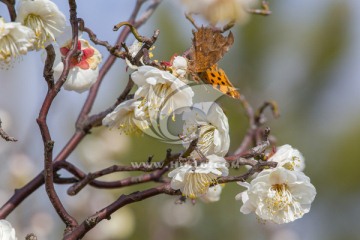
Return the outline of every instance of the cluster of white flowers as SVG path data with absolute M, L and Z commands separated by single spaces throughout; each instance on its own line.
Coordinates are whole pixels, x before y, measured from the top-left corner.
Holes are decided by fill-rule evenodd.
M 235 196 L 237 200 L 242 200 L 243 206 L 239 209 L 242 213 L 247 214 L 254 212 L 262 220 L 273 222 L 278 224 L 290 222 L 302 217 L 305 213 L 309 212 L 311 204 L 316 196 L 316 189 L 311 183 L 309 178 L 301 171 L 304 169 L 304 159 L 300 152 L 289 145 L 285 145 L 278 148 L 277 152 L 267 160 L 279 163 L 276 168 L 264 170 L 257 175 L 250 183 L 244 182 L 238 182 L 238 184 L 247 188 L 247 190 Z
M 35 41 L 35 36 L 34 32 L 30 29 L 16 22 L 5 23 L 4 19 L 0 17 L 0 62 L 10 63 L 14 59 L 18 58 L 20 55 L 24 55 L 33 48 L 33 44 Z
M 60 45 L 55 45 L 56 55 L 56 59 L 54 65 L 54 76 L 57 80 L 63 71 L 63 64 L 61 59 L 67 54 L 71 46 L 71 28 L 66 29 L 66 19 L 64 15 L 58 8 L 56 4 L 49 0 L 20 0 L 17 9 L 17 15 L 16 22 L 10 22 L 6 23 L 4 19 L 0 17 L 0 65 L 7 66 L 13 61 L 32 50 L 40 50 L 53 43 L 57 43 Z M 98 66 L 102 59 L 100 53 L 85 40 L 81 38 L 80 33 L 78 44 L 78 53 L 71 60 L 70 67 L 70 71 L 64 86 L 65 89 L 80 92 L 87 90 L 94 84 L 97 79 L 99 72 Z
M 159 119 L 169 116 L 174 120 L 176 114 L 180 114 L 188 107 L 192 106 L 194 93 L 191 88 L 169 71 L 165 71 L 154 67 L 145 65 L 135 68 L 129 62 L 129 67 L 137 70 L 131 74 L 131 78 L 137 86 L 138 88 L 134 95 L 134 99 L 128 100 L 122 103 L 111 113 L 106 116 L 103 120 L 103 125 L 110 127 L 117 126 L 120 130 L 126 134 L 138 133 L 143 131 Z M 130 49 L 135 49 L 139 50 L 139 47 L 130 47 Z M 134 44 L 137 46 L 139 45 L 136 41 Z
M 217 187 L 216 182 L 219 177 L 228 175 L 228 171 L 227 164 L 224 157 L 228 151 L 230 143 L 228 122 L 227 118 L 222 110 L 216 103 L 212 102 L 193 104 L 194 91 L 187 84 L 187 60 L 183 57 L 178 56 L 173 58 L 170 64 L 171 71 L 166 71 L 150 66 L 132 67 L 131 63 L 128 63 L 129 67 L 137 70 L 131 74 L 131 78 L 138 87 L 133 100 L 128 100 L 122 103 L 112 112 L 103 119 L 103 125 L 110 127 L 110 128 L 117 127 L 126 134 L 138 133 L 148 128 L 154 122 L 152 120 L 171 116 L 174 121 L 175 114 L 183 114 L 184 125 L 183 130 L 183 144 L 185 148 L 189 148 L 189 144 L 193 139 L 198 139 L 198 151 L 194 151 L 191 155 L 193 158 L 199 160 L 204 158 L 207 159 L 197 166 L 194 162 L 185 164 L 169 173 L 169 177 L 172 177 L 171 186 L 175 189 L 180 189 L 185 197 L 196 198 L 200 197 L 206 201 L 218 201 L 221 191 L 221 187 Z M 135 41 L 134 46 L 130 47 L 132 57 L 140 49 L 139 44 Z M 210 194 L 208 188 L 212 188 Z
M 25 26 L 33 30 L 36 36 L 36 40 L 34 46 L 37 50 L 42 49 L 52 42 L 55 42 L 56 38 L 64 31 L 66 24 L 66 19 L 64 15 L 52 1 L 46 0 L 21 0 L 19 3 L 17 13 L 18 13 L 16 21 L 21 23 Z
M 183 196 L 193 199 L 198 198 L 206 202 L 219 201 L 222 188 L 217 182 L 218 177 L 227 176 L 229 172 L 227 163 L 224 157 L 227 153 L 230 145 L 229 128 L 228 120 L 220 106 L 213 102 L 192 103 L 193 92 L 190 87 L 186 85 L 187 61 L 181 57 L 176 57 L 171 62 L 171 72 L 144 65 L 136 68 L 136 71 L 130 75 L 138 87 L 134 99 L 123 102 L 112 112 L 103 119 L 103 125 L 111 128 L 115 126 L 127 134 L 140 133 L 150 126 L 152 119 L 173 115 L 175 112 L 182 113 L 183 125 L 182 143 L 185 148 L 189 147 L 190 142 L 197 139 L 197 149 L 191 153 L 191 157 L 194 161 L 188 161 L 181 166 L 169 172 L 168 176 L 172 178 L 171 187 L 182 192 Z M 256 175 L 254 179 L 249 183 L 240 182 L 239 184 L 249 189 L 237 195 L 236 199 L 244 201 L 240 212 L 247 214 L 254 211 L 259 218 L 277 223 L 286 223 L 299 218 L 309 211 L 310 206 L 316 195 L 315 189 L 308 178 L 302 172 L 305 166 L 303 157 L 300 152 L 289 145 L 285 145 L 278 148 L 276 152 L 268 152 L 268 161 L 274 161 L 278 163 L 277 167 L 273 169 L 267 169 Z
M 61 34 L 65 28 L 65 17 L 54 3 L 48 0 L 21 0 L 18 5 L 16 22 L 5 23 L 4 19 L 0 17 L 0 61 L 8 64 L 13 60 L 18 58 L 19 56 L 24 55 L 29 51 L 34 49 L 38 50 L 43 48 L 55 40 L 55 38 Z
M 188 148 L 191 141 L 197 139 L 197 151 L 192 151 L 191 156 L 195 159 L 201 159 L 204 157 L 208 160 L 198 166 L 194 166 L 190 163 L 187 164 L 170 172 L 168 176 L 172 177 L 171 186 L 174 189 L 180 189 L 183 195 L 190 198 L 199 198 L 205 202 L 212 202 L 220 200 L 221 186 L 217 185 L 217 179 L 222 176 L 227 176 L 229 171 L 227 165 L 227 163 L 223 157 L 227 154 L 230 144 L 229 129 L 228 120 L 221 108 L 215 102 L 202 102 L 204 103 L 194 104 L 190 111 L 184 112 L 183 117 L 184 122 L 183 131 L 184 139 L 183 143 L 184 147 Z

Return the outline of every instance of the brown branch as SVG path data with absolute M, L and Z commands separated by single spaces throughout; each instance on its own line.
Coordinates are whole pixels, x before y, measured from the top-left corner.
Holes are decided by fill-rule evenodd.
M 50 44 L 45 48 L 47 55 L 45 62 L 43 73 L 43 76 L 46 81 L 48 85 L 48 88 L 51 89 L 54 87 L 54 79 L 53 72 L 54 74 L 53 67 L 56 55 L 55 52 L 54 48 L 52 44 Z
M 84 174 L 84 178 L 78 182 L 76 183 L 68 189 L 67 193 L 72 196 L 77 194 L 79 192 L 88 184 L 94 187 L 104 189 L 115 189 L 130 186 L 144 183 L 149 182 L 161 182 L 161 180 L 160 179 L 165 172 L 168 171 L 168 167 L 163 169 L 157 170 L 148 174 L 142 174 L 144 175 L 130 177 L 116 181 L 112 181 L 110 182 L 94 180 L 91 175 L 87 174 L 88 175 Z
M 156 167 L 155 165 L 150 167 L 142 166 L 137 167 L 113 165 L 113 166 L 104 169 L 93 173 L 87 173 L 84 178 L 82 175 L 82 179 L 75 184 L 71 187 L 69 188 L 68 193 L 70 195 L 74 195 L 76 194 L 88 184 L 94 180 L 95 179 L 103 176 L 117 172 L 130 171 L 138 171 L 151 172 L 157 169 L 159 169 L 162 167 Z M 138 178 L 134 181 L 133 182 L 134 178 L 128 178 L 132 180 L 130 181 L 126 180 L 122 182 L 128 182 L 141 183 L 145 181 L 152 180 L 152 178 L 159 178 L 158 174 L 154 174 L 149 180 L 147 177 L 139 176 L 142 178 Z M 81 171 L 77 170 L 76 172 L 78 173 Z
M 75 195 L 88 184 L 92 183 L 93 186 L 107 188 L 122 187 L 152 181 L 158 181 L 161 176 L 168 170 L 167 165 L 174 161 L 178 160 L 181 154 L 179 153 L 175 154 L 171 154 L 171 150 L 168 148 L 166 156 L 164 160 L 156 164 L 148 165 L 139 164 L 138 166 L 123 166 L 115 165 L 93 173 L 84 174 L 83 172 L 72 164 L 67 162 L 60 165 L 67 170 L 72 173 L 81 180 L 68 189 L 68 195 Z M 109 183 L 109 182 L 94 181 L 94 179 L 110 174 L 121 171 L 135 171 L 152 172 L 152 173 L 134 177 L 130 177 L 122 180 Z
M 181 191 L 173 190 L 168 183 L 160 186 L 142 191 L 138 191 L 127 195 L 122 195 L 115 201 L 111 204 L 89 217 L 84 221 L 70 233 L 66 234 L 63 240 L 75 240 L 80 239 L 89 231 L 93 228 L 100 222 L 105 219 L 110 219 L 111 215 L 116 211 L 122 207 L 126 205 L 146 199 L 163 193 L 170 195 L 181 195 Z
M 15 0 L 0 0 L 2 2 L 7 6 L 11 21 L 15 21 L 17 16 L 15 8 Z
M 120 51 L 119 46 L 120 45 L 115 45 L 113 46 L 108 43 L 108 41 L 105 41 L 98 39 L 96 34 L 90 29 L 86 27 L 85 28 L 85 23 L 83 19 L 80 18 L 78 19 L 79 23 L 79 29 L 87 33 L 91 41 L 97 45 L 99 45 L 103 46 L 113 55 L 119 58 L 120 58 L 124 59 L 126 54 L 125 52 Z
M 10 141 L 15 142 L 18 140 L 16 139 L 15 138 L 8 135 L 2 128 L 2 122 L 0 118 L 0 137 L 4 139 L 6 141 Z
M 143 55 L 144 57 L 144 53 L 148 53 L 148 49 L 149 51 L 153 45 L 156 41 L 160 32 L 159 30 L 156 30 L 153 35 L 151 39 L 143 39 L 143 42 L 144 44 L 140 50 L 133 59 L 133 61 L 137 66 L 140 62 L 140 58 L 141 59 Z
M 59 184 L 72 184 L 78 182 L 78 179 L 74 177 L 64 178 L 65 177 L 56 176 L 55 174 L 54 179 L 54 183 Z
M 48 86 L 48 91 L 40 111 L 37 119 L 44 145 L 44 174 L 45 188 L 51 203 L 59 216 L 66 225 L 66 231 L 70 231 L 74 227 L 78 225 L 76 220 L 68 213 L 62 204 L 55 190 L 53 179 L 53 150 L 54 142 L 51 138 L 50 132 L 47 123 L 47 116 L 52 103 L 61 87 L 66 80 L 69 70 L 70 58 L 74 52 L 75 54 L 77 43 L 77 32 L 78 34 L 76 18 L 76 4 L 75 0 L 69 0 L 70 12 L 70 19 L 73 30 L 73 40 L 70 52 L 66 57 L 64 65 L 64 70 L 58 82 L 54 85 L 52 68 L 55 60 L 55 53 L 52 46 L 47 47 L 46 50 L 48 55 L 44 67 L 44 76 Z
M 109 189 L 119 188 L 136 184 L 152 181 L 156 181 L 160 180 L 160 177 L 169 169 L 162 169 L 160 170 L 152 173 L 139 176 L 131 177 L 116 181 L 109 182 L 103 181 L 94 180 L 88 183 L 90 185 L 96 188 Z M 88 175 L 74 165 L 68 162 L 64 161 L 63 162 L 59 162 L 59 166 L 58 164 L 57 167 L 65 169 L 72 174 L 77 178 L 75 181 L 71 180 L 72 182 L 70 183 L 77 183 L 83 179 Z M 77 190 L 78 187 L 75 188 L 68 191 L 69 195 L 74 195 L 83 188 Z M 70 181 L 70 179 L 70 178 L 66 180 Z
M 256 164 L 252 166 L 252 168 L 244 174 L 239 176 L 235 176 L 219 177 L 221 178 L 217 179 L 217 183 L 222 184 L 220 183 L 225 183 L 241 181 L 243 182 L 250 178 L 252 175 L 256 173 L 261 171 L 266 168 L 273 168 L 277 166 L 277 164 L 276 162 L 268 161 L 263 161 L 259 160 L 261 161 L 256 161 Z
M 274 118 L 278 118 L 280 115 L 278 106 L 276 102 L 274 101 L 265 101 L 262 106 L 260 106 L 256 113 L 254 117 L 255 117 L 255 122 L 259 124 L 262 124 L 267 121 L 266 120 L 264 116 L 264 111 L 268 108 L 270 108 L 272 112 Z
M 246 151 L 243 151 L 239 153 L 235 154 L 231 156 L 225 157 L 226 160 L 231 162 L 232 161 L 236 161 L 241 158 L 257 158 L 263 154 L 266 149 L 270 146 L 270 142 L 269 142 L 268 138 L 270 131 L 269 127 L 265 129 L 266 133 L 264 141 L 260 142 L 262 143 Z M 246 136 L 244 139 L 245 139 L 248 137 Z

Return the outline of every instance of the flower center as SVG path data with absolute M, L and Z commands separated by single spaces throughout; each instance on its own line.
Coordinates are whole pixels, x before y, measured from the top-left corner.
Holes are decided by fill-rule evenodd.
M 70 68 L 77 67 L 82 68 L 80 69 L 86 70 L 93 67 L 90 67 L 93 65 L 93 61 L 92 57 L 94 56 L 94 49 L 89 47 L 90 48 L 83 48 L 82 50 L 82 45 L 80 39 L 78 42 L 77 49 L 77 53 L 73 56 L 72 57 L 70 63 Z M 66 56 L 68 52 L 69 52 L 71 47 L 71 43 L 70 42 L 70 46 L 67 46 L 60 48 L 60 51 L 63 56 Z
M 292 195 L 288 188 L 286 184 L 275 184 L 269 189 L 267 202 L 269 206 L 276 211 L 285 209 L 286 208 L 292 203 Z
M 166 84 L 158 84 L 153 87 L 154 94 L 151 100 L 154 100 L 152 101 L 155 105 L 156 108 L 161 107 L 161 104 L 165 101 L 171 101 L 171 99 L 166 99 L 168 98 L 170 86 L 169 86 Z
M 156 116 L 159 110 L 161 111 L 162 110 L 167 109 L 166 113 L 170 115 L 173 112 L 173 116 L 172 117 L 174 121 L 175 115 L 174 111 L 175 109 L 175 104 L 174 99 L 172 96 L 174 92 L 169 84 L 165 83 L 160 83 L 162 84 L 157 84 L 150 89 L 148 94 L 144 99 L 144 105 L 147 101 L 148 109 L 148 110 L 153 111 L 152 116 Z
M 129 113 L 122 117 L 120 121 L 119 120 L 118 128 L 122 133 L 123 131 L 126 135 L 137 134 L 135 135 L 139 134 L 139 135 L 143 132 L 139 128 L 134 121 L 134 113 L 135 112 L 131 111 Z
M 20 52 L 16 44 L 16 40 L 10 35 L 6 35 L 0 39 L 0 60 L 4 61 L 8 64 L 11 60 L 11 56 L 15 58 L 20 55 Z
M 285 219 L 292 218 L 295 216 L 298 217 L 302 216 L 304 213 L 301 209 L 301 205 L 296 200 L 293 196 L 289 189 L 289 188 L 285 183 L 283 184 L 276 184 L 271 187 L 268 192 L 267 197 L 265 201 L 268 210 L 271 215 L 276 215 L 282 212 Z
M 217 176 L 215 174 L 211 173 L 206 173 L 208 174 L 202 173 L 197 173 L 192 171 L 190 172 L 185 174 L 185 180 L 184 178 L 185 185 L 183 191 L 183 195 L 193 199 L 200 195 L 205 194 L 208 190 L 210 185 L 214 183 L 216 183 Z
M 37 41 L 35 44 L 37 48 L 44 48 L 45 46 L 46 41 L 50 39 L 55 40 L 55 36 L 53 34 L 49 29 L 47 24 L 39 15 L 33 14 L 29 14 L 24 20 L 24 25 L 30 28 L 34 31 Z
M 202 153 L 206 155 L 206 153 L 210 151 L 211 147 L 213 146 L 214 140 L 214 132 L 216 129 L 216 127 L 210 124 L 206 125 L 202 125 L 200 128 L 200 130 L 199 137 L 198 146 Z

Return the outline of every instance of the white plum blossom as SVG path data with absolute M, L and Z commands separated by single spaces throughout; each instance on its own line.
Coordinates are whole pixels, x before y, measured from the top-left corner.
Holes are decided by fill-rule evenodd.
M 235 198 L 238 200 L 242 200 L 243 204 L 240 210 L 242 213 L 247 214 L 254 212 L 261 219 L 279 224 L 291 222 L 301 217 L 309 211 L 316 194 L 316 188 L 310 183 L 310 179 L 302 172 L 288 170 L 282 167 L 277 167 L 272 169 L 264 170 L 257 175 L 250 183 L 244 182 L 238 182 L 238 184 L 247 188 L 247 190 L 239 194 Z
M 30 50 L 32 50 L 35 39 L 35 35 L 33 31 L 29 28 L 22 25 L 16 22 L 12 22 L 6 23 L 2 17 L 0 17 L 0 62 L 4 62 L 5 64 L 9 64 L 12 60 L 17 59 L 20 55 L 24 55 Z
M 15 235 L 15 230 L 9 222 L 3 219 L 1 219 L 0 222 L 0 240 L 17 240 L 16 233 Z
M 36 38 L 35 47 L 37 50 L 44 48 L 52 42 L 55 42 L 57 36 L 59 36 L 65 29 L 66 23 L 66 19 L 64 15 L 58 8 L 56 4 L 49 0 L 20 0 L 18 7 L 18 13 L 16 21 L 21 23 L 26 26 L 32 29 L 35 33 Z
M 184 112 L 183 117 L 185 123 L 183 127 L 183 134 L 185 138 L 183 142 L 183 146 L 187 148 L 192 140 L 198 138 L 198 148 L 205 156 L 208 155 L 215 154 L 221 156 L 225 156 L 229 149 L 230 143 L 229 130 L 228 119 L 219 105 L 213 102 L 204 102 L 195 104 L 190 111 Z
M 81 93 L 89 89 L 96 81 L 99 74 L 99 65 L 102 60 L 102 57 L 100 53 L 97 49 L 90 45 L 88 41 L 81 38 L 81 35 L 79 35 L 79 39 L 77 45 L 78 54 L 72 57 L 70 63 L 70 69 L 69 74 L 65 83 L 64 84 L 64 89 L 71 91 L 75 91 Z M 54 78 L 57 79 L 59 78 L 63 70 L 64 65 L 60 58 L 67 56 L 65 55 L 70 51 L 71 47 L 71 28 L 68 28 L 65 32 L 59 39 L 60 48 L 55 48 L 56 57 L 53 69 L 54 71 Z
M 171 72 L 160 70 L 151 66 L 140 66 L 137 71 L 133 72 L 131 75 L 132 80 L 138 85 L 138 89 L 135 93 L 134 99 L 138 99 L 142 98 L 142 106 L 147 109 L 149 118 L 153 119 L 157 119 L 160 117 L 168 116 L 172 114 L 174 118 L 175 113 L 181 113 L 185 108 L 190 106 L 193 104 L 192 100 L 194 93 L 190 87 L 170 73 Z
M 188 80 L 185 77 L 188 71 L 188 64 L 187 59 L 181 56 L 176 56 L 172 61 L 172 65 L 173 75 L 184 81 Z
M 188 12 L 202 15 L 203 17 L 211 23 L 214 24 L 218 22 L 231 21 L 237 21 L 241 23 L 245 22 L 250 17 L 247 11 L 255 1 L 253 0 L 195 0 L 197 1 L 191 0 L 182 0 L 182 2 L 185 6 Z
M 113 112 L 109 113 L 102 121 L 102 124 L 110 128 L 116 127 L 122 132 L 128 135 L 133 134 L 141 134 L 143 130 L 148 129 L 148 122 L 144 119 L 145 115 L 139 107 L 142 101 L 137 101 L 133 99 L 122 102 L 116 107 Z
M 283 167 L 289 170 L 302 171 L 304 170 L 305 166 L 305 161 L 303 156 L 298 150 L 287 144 L 277 148 L 276 152 L 267 160 L 272 161 L 273 161 L 278 163 L 277 167 Z
M 207 193 L 201 196 L 200 197 L 201 200 L 206 203 L 215 202 L 220 200 L 221 192 L 222 192 L 223 184 L 219 184 L 214 186 L 213 186 L 208 189 Z
M 171 183 L 171 188 L 176 190 L 180 189 L 183 195 L 192 199 L 199 197 L 207 193 L 209 189 L 210 185 L 215 184 L 218 178 L 222 176 L 227 176 L 229 171 L 227 167 L 227 163 L 224 158 L 214 155 L 207 156 L 208 162 L 202 163 L 198 166 L 194 166 L 188 163 L 175 169 L 167 175 L 172 178 Z

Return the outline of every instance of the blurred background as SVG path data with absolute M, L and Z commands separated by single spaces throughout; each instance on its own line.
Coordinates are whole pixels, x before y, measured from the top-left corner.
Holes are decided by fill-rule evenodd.
M 239 212 L 241 203 L 234 200 L 235 195 L 245 189 L 234 183 L 226 185 L 220 201 L 212 204 L 203 203 L 175 205 L 176 197 L 159 196 L 124 207 L 113 215 L 111 221 L 103 221 L 83 239 L 165 239 L 169 240 L 192 239 L 262 239 L 315 240 L 360 239 L 359 219 L 360 215 L 359 145 L 360 141 L 360 0 L 301 0 L 274 1 L 269 2 L 273 13 L 270 17 L 252 16 L 247 24 L 234 26 L 235 44 L 220 63 L 233 83 L 255 108 L 267 100 L 275 100 L 279 105 L 281 117 L 274 120 L 269 113 L 267 124 L 276 138 L 278 145 L 289 144 L 301 151 L 306 159 L 305 173 L 310 177 L 318 192 L 310 213 L 293 223 L 281 225 L 259 223 L 254 215 L 244 215 Z M 9 70 L 0 70 L 0 117 L 7 132 L 18 139 L 18 143 L 10 143 L 0 140 L 0 204 L 5 203 L 16 188 L 20 188 L 41 171 L 43 154 L 41 137 L 35 120 L 46 93 L 46 85 L 42 77 L 41 52 L 31 52 Z M 115 164 L 129 164 L 133 161 L 145 161 L 149 155 L 154 155 L 154 160 L 162 160 L 168 147 L 175 151 L 182 150 L 182 146 L 172 146 L 149 137 L 131 137 L 103 128 L 97 128 L 82 143 L 69 159 L 86 171 L 94 171 Z M 142 35 L 150 36 L 158 28 L 161 32 L 154 51 L 155 59 L 169 60 L 174 53 L 180 54 L 191 45 L 191 24 L 184 19 L 184 9 L 178 1 L 164 0 L 149 22 L 139 30 Z M 41 188 L 24 201 L 8 218 L 17 231 L 18 239 L 23 239 L 27 233 L 34 232 L 40 239 L 59 240 L 64 228 L 46 196 L 45 189 Z M 78 1 L 78 16 L 102 39 L 114 42 L 118 33 L 112 31 L 113 25 L 128 18 L 135 1 L 108 0 L 105 4 L 99 1 Z M 87 94 L 61 91 L 50 110 L 48 121 L 55 144 L 54 154 L 58 153 L 75 130 L 74 123 Z M 145 184 L 134 187 L 111 191 L 86 188 L 74 197 L 66 195 L 67 186 L 57 186 L 58 192 L 67 209 L 80 221 L 115 200 L 120 194 L 148 188 L 155 184 Z M 118 61 L 107 75 L 92 112 L 97 113 L 111 105 L 119 94 L 128 78 L 123 61 Z M 231 138 L 230 153 L 237 148 L 243 137 L 248 126 L 244 111 L 239 103 L 225 96 L 218 101 L 229 118 Z M 64 1 L 57 0 L 53 2 L 68 16 L 68 7 Z M 129 173 L 116 173 L 104 179 L 119 179 L 129 176 Z M 0 4 L 0 15 L 9 20 L 5 6 Z M 104 49 L 98 48 L 105 58 L 107 54 Z M 134 39 L 130 37 L 126 43 L 131 44 Z

